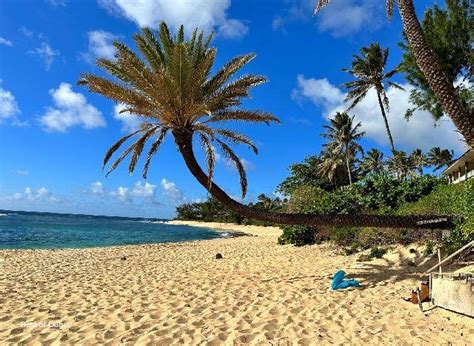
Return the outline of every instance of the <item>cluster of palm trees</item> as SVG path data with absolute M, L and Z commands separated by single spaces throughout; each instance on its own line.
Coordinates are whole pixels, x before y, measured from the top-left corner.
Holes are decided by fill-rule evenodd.
M 246 217 L 278 224 L 297 224 L 321 226 L 423 227 L 428 229 L 434 225 L 419 222 L 428 216 L 350 215 L 331 215 L 274 213 L 249 207 L 233 199 L 213 181 L 213 174 L 216 147 L 232 162 L 239 172 L 242 194 L 246 194 L 247 182 L 242 162 L 230 146 L 242 143 L 257 153 L 257 149 L 250 139 L 240 133 L 234 132 L 225 126 L 228 122 L 273 123 L 279 120 L 267 112 L 240 108 L 243 98 L 248 97 L 252 88 L 266 81 L 262 76 L 246 75 L 238 79 L 232 79 L 237 72 L 254 58 L 252 54 L 235 57 L 214 74 L 211 73 L 217 50 L 210 46 L 212 35 L 207 37 L 195 30 L 188 40 L 185 35 L 183 26 L 174 37 L 164 22 L 157 33 L 145 28 L 133 38 L 142 57 L 121 42 L 115 42 L 116 54 L 115 59 L 98 59 L 97 64 L 110 75 L 112 79 L 90 74 L 84 74 L 78 84 L 85 85 L 93 92 L 125 105 L 123 110 L 141 118 L 144 122 L 140 129 L 122 138 L 109 149 L 104 159 L 104 166 L 114 154 L 128 139 L 139 136 L 111 165 L 109 172 L 114 169 L 130 154 L 129 172 L 133 172 L 140 157 L 149 142 L 143 173 L 145 177 L 151 161 L 168 134 L 172 135 L 174 141 L 190 172 L 203 187 L 224 206 Z M 371 87 L 375 87 L 379 98 L 382 116 L 386 120 L 385 110 L 388 105 L 384 84 L 395 72 L 383 73 L 388 52 L 374 46 L 363 52 L 363 57 L 356 60 L 349 71 L 357 80 L 347 85 L 350 89 L 349 97 L 355 104 L 360 101 Z M 351 159 L 361 148 L 351 142 L 351 138 L 357 139 L 363 135 L 358 129 L 361 125 L 356 123 L 355 130 L 353 126 L 347 126 L 340 132 L 332 134 L 328 129 L 328 137 L 340 138 L 342 144 L 326 145 L 326 151 L 343 154 L 345 164 L 350 170 Z M 466 115 L 465 110 L 458 107 L 455 97 L 448 91 L 441 96 L 454 99 L 447 111 L 466 138 L 470 139 L 460 118 Z M 198 140 L 206 153 L 207 173 L 202 169 L 195 156 L 194 149 Z M 377 79 L 371 78 L 366 70 L 372 61 L 378 61 Z M 403 17 L 409 18 L 408 8 L 410 0 L 397 0 Z M 342 112 L 331 126 L 335 127 L 351 118 Z M 388 1 L 389 13 L 394 1 Z M 408 37 L 411 43 L 414 36 L 410 33 Z M 437 76 L 428 75 L 429 81 Z
M 380 173 L 385 171 L 393 174 L 396 178 L 401 180 L 417 174 L 423 175 L 423 167 L 433 167 L 434 172 L 445 166 L 449 165 L 453 159 L 453 152 L 446 149 L 442 149 L 438 147 L 434 147 L 425 154 L 421 149 L 415 149 L 409 154 L 403 151 L 392 150 L 392 157 L 385 159 L 384 155 L 379 149 L 370 149 L 366 154 L 358 141 L 364 137 L 365 132 L 360 131 L 361 122 L 354 123 L 354 116 L 349 116 L 347 112 L 337 112 L 331 120 L 329 125 L 324 126 L 325 130 L 322 136 L 328 140 L 323 146 L 321 158 L 322 160 L 318 168 L 321 175 L 327 177 L 333 184 L 338 173 L 341 172 L 341 167 L 345 167 L 350 186 L 357 176 L 364 176 L 371 173 Z

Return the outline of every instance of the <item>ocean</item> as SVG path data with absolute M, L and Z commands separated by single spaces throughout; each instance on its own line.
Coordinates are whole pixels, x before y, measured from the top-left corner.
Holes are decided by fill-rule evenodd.
M 154 219 L 135 218 L 65 214 L 17 211 L 0 210 L 0 249 L 50 249 L 99 247 L 138 244 L 180 242 L 219 238 L 231 236 L 231 233 L 218 232 L 211 229 L 177 225 L 171 225 L 163 223 L 164 220 Z

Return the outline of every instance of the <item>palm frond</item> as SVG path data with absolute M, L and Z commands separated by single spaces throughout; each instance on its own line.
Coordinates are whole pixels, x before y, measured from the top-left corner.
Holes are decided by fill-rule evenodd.
M 228 140 L 236 144 L 242 143 L 246 145 L 251 149 L 253 150 L 255 154 L 258 154 L 258 150 L 256 146 L 254 144 L 249 138 L 242 134 L 234 131 L 223 129 L 217 129 L 216 132 L 223 137 Z
M 219 144 L 224 154 L 230 161 L 234 163 L 240 177 L 240 182 L 242 194 L 242 198 L 245 198 L 247 191 L 247 182 L 246 173 L 243 165 L 241 161 L 238 157 L 232 150 L 230 147 L 220 140 L 216 138 L 216 140 Z
M 200 140 L 206 154 L 206 159 L 208 175 L 208 190 L 210 190 L 212 184 L 214 168 L 215 164 L 215 154 L 214 149 L 209 140 L 205 135 L 201 134 L 200 135 Z
M 268 125 L 272 122 L 280 123 L 279 119 L 272 115 L 272 114 L 260 111 L 240 110 L 230 110 L 221 112 L 211 115 L 209 119 L 202 123 L 212 123 L 226 121 L 235 121 L 258 122 L 263 122 Z
M 139 133 L 144 131 L 143 127 L 142 129 L 133 132 L 121 138 L 113 145 L 108 149 L 104 157 L 103 162 L 103 169 L 112 156 L 121 146 L 124 142 L 133 136 Z
M 168 130 L 168 128 L 164 127 L 162 128 L 161 128 L 160 132 L 156 139 L 152 144 L 147 154 L 146 162 L 145 162 L 142 174 L 143 178 L 146 179 L 147 177 L 148 170 L 152 159 L 158 150 L 162 143 L 163 142 Z

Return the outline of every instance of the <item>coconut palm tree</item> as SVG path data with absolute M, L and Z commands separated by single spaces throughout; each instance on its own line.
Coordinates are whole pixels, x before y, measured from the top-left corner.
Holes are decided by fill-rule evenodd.
M 386 91 L 386 85 L 399 89 L 404 90 L 401 86 L 389 80 L 398 72 L 398 67 L 386 73 L 385 68 L 389 53 L 388 48 L 382 49 L 378 43 L 373 43 L 368 47 L 361 48 L 361 56 L 355 55 L 350 69 L 342 69 L 349 73 L 357 79 L 343 84 L 349 90 L 347 95 L 346 100 L 352 102 L 348 109 L 351 109 L 364 99 L 370 89 L 374 88 L 376 92 L 380 109 L 392 152 L 395 152 L 394 141 L 390 129 L 386 113 L 389 109 L 389 100 Z
M 90 74 L 83 74 L 78 83 L 87 86 L 89 91 L 100 94 L 124 105 L 123 110 L 142 119 L 144 124 L 137 130 L 123 137 L 108 150 L 104 158 L 104 167 L 115 153 L 131 137 L 138 136 L 136 140 L 122 152 L 110 167 L 110 173 L 130 154 L 129 172 L 133 173 L 137 163 L 147 144 L 151 141 L 144 164 L 143 177 L 147 175 L 151 160 L 168 134 L 172 136 L 179 152 L 191 173 L 210 194 L 224 206 L 246 217 L 270 222 L 276 224 L 297 224 L 335 226 L 412 227 L 432 228 L 429 223 L 418 224 L 427 216 L 338 215 L 273 213 L 263 209 L 252 208 L 233 199 L 212 180 L 215 161 L 215 148 L 219 149 L 239 170 L 242 195 L 246 192 L 247 182 L 243 164 L 230 146 L 236 144 L 244 144 L 257 153 L 257 149 L 249 138 L 226 127 L 227 122 L 238 122 L 271 124 L 278 121 L 277 117 L 265 112 L 244 109 L 240 107 L 242 99 L 248 96 L 252 88 L 266 81 L 263 76 L 245 75 L 236 80 L 232 78 L 240 69 L 254 58 L 253 54 L 238 56 L 232 59 L 214 74 L 211 73 L 217 49 L 210 47 L 211 35 L 206 37 L 195 30 L 189 39 L 185 39 L 184 30 L 182 26 L 176 36 L 171 35 L 166 24 L 162 22 L 158 34 L 146 28 L 140 33 L 133 36 L 142 58 L 121 42 L 115 42 L 116 54 L 115 59 L 98 59 L 96 63 L 110 75 L 112 79 Z M 207 173 L 202 169 L 195 156 L 194 145 L 198 140 L 206 154 Z
M 422 28 L 418 20 L 414 6 L 413 0 L 386 0 L 388 18 L 392 18 L 393 10 L 395 4 L 397 5 L 402 19 L 405 34 L 412 49 L 418 66 L 426 78 L 430 87 L 445 111 L 451 118 L 458 130 L 464 137 L 471 147 L 474 147 L 474 111 L 465 105 L 460 99 L 453 84 L 449 82 L 440 66 L 438 59 L 426 41 Z M 315 14 L 319 11 L 332 0 L 317 0 L 315 10 Z
M 330 118 L 330 124 L 323 127 L 327 130 L 321 135 L 330 141 L 324 145 L 324 148 L 326 160 L 330 162 L 335 162 L 334 158 L 342 157 L 344 159 L 350 185 L 352 185 L 352 166 L 356 156 L 359 152 L 363 154 L 363 148 L 356 142 L 359 140 L 365 135 L 365 132 L 360 132 L 361 123 L 359 122 L 354 125 L 353 121 L 355 116 L 350 117 L 346 112 L 337 112 L 331 120 Z M 327 164 L 326 164 L 322 166 L 332 166 Z
M 410 155 L 410 159 L 412 163 L 417 169 L 420 175 L 423 175 L 423 166 L 427 166 L 427 161 L 426 157 L 422 151 L 421 149 L 414 149 Z
M 427 164 L 434 166 L 434 171 L 436 171 L 440 169 L 444 166 L 448 166 L 452 163 L 453 159 L 454 152 L 447 149 L 443 149 L 443 150 L 439 147 L 433 147 L 427 154 Z
M 388 166 L 392 171 L 396 178 L 400 180 L 405 179 L 410 176 L 414 175 L 417 168 L 414 164 L 412 159 L 406 152 L 402 151 L 396 151 L 393 155 L 388 161 Z
M 371 149 L 364 155 L 360 163 L 359 167 L 364 174 L 367 174 L 371 172 L 376 173 L 381 173 L 384 169 L 385 162 L 384 161 L 384 154 L 380 150 L 376 149 Z

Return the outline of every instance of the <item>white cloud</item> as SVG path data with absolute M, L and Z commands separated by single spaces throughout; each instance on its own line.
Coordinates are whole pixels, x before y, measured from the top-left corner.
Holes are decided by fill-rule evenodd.
M 207 32 L 214 30 L 224 37 L 231 38 L 239 37 L 245 35 L 248 31 L 248 27 L 239 20 L 228 18 L 227 13 L 231 4 L 231 0 L 198 0 L 194 1 L 184 0 L 136 0 L 132 1 L 122 0 L 98 0 L 99 4 L 110 12 L 116 14 L 123 16 L 135 22 L 141 27 L 145 27 L 158 28 L 160 22 L 165 21 L 175 32 L 183 23 L 189 31 L 197 27 Z
M 33 35 L 34 34 L 33 31 L 32 31 L 27 28 L 23 26 L 19 28 L 19 32 L 25 36 L 26 37 L 31 38 Z
M 104 127 L 106 124 L 104 119 L 100 111 L 92 105 L 88 104 L 86 99 L 82 94 L 72 91 L 70 84 L 62 82 L 57 89 L 51 89 L 49 92 L 53 99 L 55 107 L 48 107 L 44 115 L 40 118 L 40 122 L 46 130 L 61 132 L 66 132 L 70 127 L 77 126 L 81 126 L 86 129 L 90 129 L 98 127 Z
M 0 37 L 0 45 L 13 46 L 13 42 L 9 40 L 2 37 Z
M 29 171 L 25 170 L 18 170 L 16 171 L 17 175 L 23 176 L 27 176 L 29 175 Z
M 284 30 L 285 24 L 292 21 L 305 21 L 314 20 L 319 31 L 324 32 L 328 32 L 334 37 L 349 36 L 363 30 L 376 30 L 384 23 L 385 11 L 384 9 L 385 3 L 379 0 L 334 0 L 327 6 L 322 9 L 316 16 L 312 16 L 316 2 L 315 0 L 299 0 L 290 3 L 291 5 L 280 14 L 274 17 L 272 24 L 274 30 L 280 29 Z
M 86 53 L 82 53 L 82 57 L 89 63 L 94 63 L 96 58 L 103 58 L 114 59 L 115 49 L 113 42 L 119 37 L 111 33 L 101 30 L 96 30 L 88 32 L 88 50 Z
M 125 109 L 125 105 L 121 103 L 114 105 L 114 108 L 113 117 L 118 120 L 122 122 L 122 131 L 127 132 L 132 132 L 140 128 L 141 123 L 143 122 L 140 117 L 132 114 L 128 112 L 120 112 Z
M 156 185 L 151 184 L 147 182 L 146 181 L 143 185 L 139 180 L 138 182 L 136 182 L 132 191 L 132 194 L 137 197 L 148 198 L 154 198 L 155 195 Z
M 62 7 L 66 6 L 66 0 L 46 0 L 46 2 L 54 6 L 64 6 Z
M 19 123 L 16 117 L 20 112 L 18 105 L 14 96 L 10 91 L 6 90 L 1 87 L 1 79 L 0 82 L 0 124 L 6 120 L 11 120 L 13 124 L 19 124 Z
M 100 181 L 96 181 L 96 182 L 91 183 L 91 190 L 93 194 L 99 195 L 103 195 L 104 193 L 104 189 L 102 183 Z
M 122 201 L 129 201 L 131 197 L 129 191 L 130 191 L 129 188 L 120 186 L 120 187 L 117 188 L 117 190 L 113 191 L 110 193 L 112 196 L 116 196 L 118 198 Z
M 59 55 L 59 51 L 53 49 L 49 44 L 49 43 L 42 41 L 40 47 L 28 52 L 31 54 L 38 55 L 42 61 L 46 70 L 49 71 L 51 67 L 51 66 L 55 60 Z
M 402 84 L 406 91 L 390 88 L 387 92 L 391 107 L 387 117 L 396 147 L 406 150 L 417 148 L 427 150 L 434 146 L 450 148 L 460 151 L 464 151 L 464 144 L 460 141 L 461 137 L 450 119 L 445 117 L 435 125 L 431 115 L 424 111 L 416 111 L 411 119 L 407 121 L 404 116 L 407 109 L 413 107 L 409 100 L 409 94 L 412 87 L 408 84 Z M 299 75 L 297 79 L 298 87 L 292 91 L 293 98 L 297 100 L 307 99 L 323 110 L 323 115 L 327 120 L 337 111 L 343 111 L 349 106 L 344 103 L 345 93 L 325 79 L 306 78 Z M 366 136 L 381 145 L 388 145 L 388 141 L 375 90 L 371 89 L 367 95 L 350 113 L 356 115 L 356 120 L 362 122 L 362 130 L 366 131 Z
M 177 188 L 175 183 L 166 179 L 167 178 L 163 178 L 160 184 L 163 190 L 163 194 L 168 200 L 167 202 L 177 203 L 182 201 L 185 199 L 183 195 L 182 191 Z
M 11 199 L 15 200 L 32 201 L 55 202 L 59 201 L 58 200 L 58 199 L 52 195 L 52 194 L 47 188 L 43 187 L 40 188 L 36 190 L 31 189 L 30 187 L 26 187 L 23 193 L 18 192 L 8 198 Z

